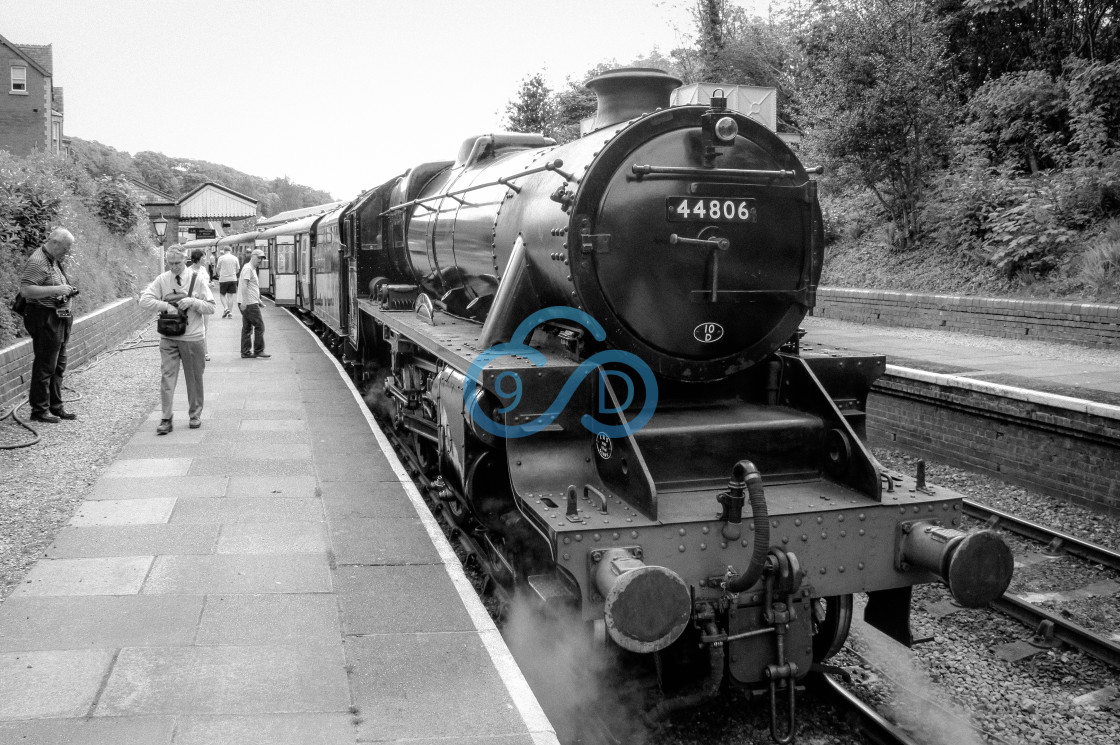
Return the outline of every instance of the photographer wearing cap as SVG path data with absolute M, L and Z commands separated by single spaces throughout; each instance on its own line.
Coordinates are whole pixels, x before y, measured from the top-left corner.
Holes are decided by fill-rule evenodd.
M 199 281 L 195 272 L 187 269 L 182 246 L 176 245 L 166 249 L 165 262 L 168 270 L 160 274 L 140 295 L 139 304 L 143 309 L 185 315 L 185 328 L 181 325 L 173 332 L 157 324 L 160 334 L 162 419 L 156 430 L 158 435 L 166 435 L 173 430 L 173 401 L 181 363 L 185 375 L 189 410 L 189 428 L 200 428 L 204 399 L 203 376 L 205 368 L 206 342 L 205 316 L 214 313 L 215 305 L 212 293 L 206 283 Z
M 33 253 L 28 259 L 21 274 L 20 293 L 27 302 L 23 314 L 25 327 L 32 338 L 34 359 L 29 389 L 30 417 L 34 421 L 56 423 L 62 419 L 73 420 L 77 416 L 65 410 L 61 396 L 62 382 L 67 362 L 67 344 L 72 326 L 71 298 L 78 294 L 78 290 L 70 285 L 60 265 L 76 239 L 67 229 L 55 228 L 50 234 L 44 246 Z
M 259 283 L 257 269 L 265 255 L 261 249 L 254 249 L 249 260 L 242 268 L 238 282 L 237 295 L 238 306 L 242 315 L 241 358 L 250 358 L 266 359 L 272 356 L 264 352 L 264 325 L 261 310 Z

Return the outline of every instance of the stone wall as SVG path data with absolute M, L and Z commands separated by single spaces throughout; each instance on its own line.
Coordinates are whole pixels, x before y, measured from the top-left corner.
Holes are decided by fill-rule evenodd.
M 1120 305 L 988 298 L 826 287 L 818 291 L 814 316 L 858 323 L 946 330 L 973 334 L 1079 344 L 1108 348 L 1120 347 Z
M 128 298 L 114 301 L 105 305 L 93 312 L 75 320 L 68 346 L 68 369 L 72 370 L 96 357 L 103 352 L 116 346 L 133 332 L 152 321 L 154 314 L 141 309 L 135 299 Z M 5 411 L 27 393 L 33 359 L 33 352 L 30 338 L 26 338 L 0 351 L 0 409 Z

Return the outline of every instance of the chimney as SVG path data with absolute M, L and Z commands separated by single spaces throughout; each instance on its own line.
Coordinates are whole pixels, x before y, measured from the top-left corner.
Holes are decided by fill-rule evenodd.
M 608 71 L 588 81 L 585 85 L 597 95 L 597 110 L 591 129 L 594 130 L 631 119 L 642 114 L 670 106 L 670 93 L 683 82 L 679 79 L 655 68 L 621 68 Z

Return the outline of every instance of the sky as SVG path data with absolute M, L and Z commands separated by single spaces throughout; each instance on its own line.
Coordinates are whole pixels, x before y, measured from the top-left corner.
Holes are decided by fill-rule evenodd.
M 462 140 L 499 129 L 505 108 L 524 78 L 541 71 L 554 88 L 607 60 L 624 64 L 658 49 L 664 54 L 691 41 L 690 0 L 427 0 L 0 0 L 0 34 L 15 44 L 53 44 L 54 85 L 64 87 L 66 135 L 99 142 L 133 154 L 147 150 L 226 165 L 263 178 L 284 177 L 346 200 L 420 162 L 453 159 Z M 736 0 L 750 7 L 756 0 Z

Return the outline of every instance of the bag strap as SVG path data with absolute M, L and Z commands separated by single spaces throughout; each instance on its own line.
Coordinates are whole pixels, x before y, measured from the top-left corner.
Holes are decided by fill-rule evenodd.
M 192 270 L 192 277 L 188 289 L 188 294 L 187 292 L 188 297 L 193 296 L 193 289 L 195 282 L 197 278 L 197 272 Z

